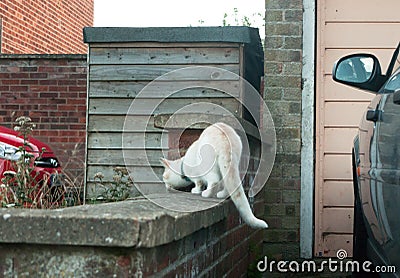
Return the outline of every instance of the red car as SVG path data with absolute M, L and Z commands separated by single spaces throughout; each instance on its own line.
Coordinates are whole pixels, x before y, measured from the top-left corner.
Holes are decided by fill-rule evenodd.
M 36 139 L 29 137 L 24 146 L 24 138 L 17 132 L 8 128 L 0 126 L 0 181 L 1 181 L 7 176 L 13 179 L 13 175 L 17 176 L 16 163 L 20 159 L 23 154 L 19 149 L 23 146 L 31 158 L 29 163 L 30 175 L 29 184 L 27 186 L 39 188 L 46 184 L 50 190 L 40 192 L 42 198 L 44 194 L 52 195 L 53 200 L 55 195 L 61 195 L 55 192 L 60 192 L 59 188 L 61 184 L 61 167 L 59 162 L 51 148 L 44 143 Z M 2 190 L 4 190 L 5 185 L 0 182 L 2 185 Z M 57 196 L 58 201 L 63 197 Z

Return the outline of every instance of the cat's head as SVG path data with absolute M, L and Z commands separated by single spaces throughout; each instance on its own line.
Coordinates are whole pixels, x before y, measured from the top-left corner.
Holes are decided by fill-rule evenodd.
M 192 183 L 186 179 L 182 176 L 181 169 L 181 159 L 173 160 L 169 160 L 162 158 L 160 158 L 160 162 L 164 167 L 163 180 L 165 184 L 167 189 L 177 189 L 189 186 Z

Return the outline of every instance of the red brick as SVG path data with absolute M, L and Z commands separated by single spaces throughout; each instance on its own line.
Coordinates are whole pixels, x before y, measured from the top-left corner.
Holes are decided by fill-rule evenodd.
M 24 79 L 29 78 L 29 74 L 27 73 L 11 73 L 10 76 L 10 78 L 17 79 Z
M 49 114 L 49 116 L 54 117 L 66 117 L 68 116 L 68 112 L 64 111 L 50 111 Z
M 35 72 L 39 69 L 37 67 L 20 67 L 20 72 Z
M 26 86 L 10 86 L 10 91 L 17 91 L 15 92 L 22 91 L 27 91 L 28 89 L 28 87 Z
M 68 87 L 66 86 L 57 86 L 53 85 L 55 86 L 49 86 L 48 90 L 50 91 L 61 92 L 66 92 L 68 91 Z
M 80 98 L 82 97 L 77 94 L 79 93 L 73 92 L 60 92 L 60 93 L 59 97 L 62 98 L 71 98 L 73 99 Z
M 39 66 L 38 71 L 39 72 L 48 72 L 46 73 L 54 72 L 58 69 L 57 68 L 53 66 Z
M 46 111 L 33 111 L 29 113 L 30 117 L 48 117 L 48 112 Z
M 81 105 L 86 105 L 86 99 L 76 99 L 68 98 L 67 100 L 67 104 L 72 104 L 76 105 L 80 104 Z
M 76 79 L 81 79 L 85 77 L 86 77 L 86 73 L 81 73 L 83 74 L 71 74 L 70 73 L 69 78 Z
M 77 106 L 71 105 L 58 105 L 58 109 L 61 111 L 76 111 Z
M 31 73 L 30 72 L 29 77 L 34 79 L 36 78 L 39 79 L 44 79 L 48 77 L 48 74 L 43 72 L 39 73 Z
M 16 79 L 4 79 L 1 81 L 3 85 L 9 85 L 20 84 L 20 80 Z
M 56 98 L 60 95 L 58 93 L 54 92 L 45 92 L 47 93 L 42 92 L 39 94 L 40 98 Z
M 39 84 L 42 85 L 57 85 L 57 80 L 51 80 L 45 79 L 43 80 L 39 80 Z
M 59 136 L 68 137 L 76 137 L 78 136 L 78 132 L 77 131 L 69 130 L 62 130 L 59 132 Z
M 11 87 L 7 86 L 2 86 L 4 85 L 0 86 L 0 91 L 9 91 L 9 88 Z
M 49 89 L 48 86 L 38 85 L 32 85 L 34 86 L 30 86 L 30 90 L 33 91 L 39 92 L 40 91 L 46 92 Z
M 66 137 L 53 137 L 49 139 L 50 144 L 51 143 L 55 143 L 68 142 L 68 138 Z
M 0 8 L 0 17 L 3 19 L 2 24 L 2 43 L 1 48 L 3 53 L 87 53 L 87 46 L 83 43 L 82 30 L 84 26 L 91 26 L 93 23 L 93 0 L 75 1 L 58 1 L 47 0 L 22 2 L 18 0 L 6 0 L 5 5 L 1 1 Z M 68 65 L 70 61 L 58 61 L 58 65 Z
M 20 84 L 21 83 L 23 85 L 37 85 L 39 83 L 38 80 L 27 79 L 25 80 L 21 80 Z
M 58 80 L 58 85 L 75 85 L 77 84 L 77 80 L 72 80 L 60 79 L 62 80 Z
M 68 89 L 68 91 L 86 91 L 86 86 L 69 86 Z

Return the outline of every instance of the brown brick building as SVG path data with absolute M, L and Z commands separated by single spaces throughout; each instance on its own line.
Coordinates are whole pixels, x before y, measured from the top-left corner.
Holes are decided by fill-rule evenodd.
M 39 54 L 43 53 L 50 54 L 75 54 L 86 53 L 86 45 L 83 43 L 82 32 L 83 27 L 93 25 L 94 0 L 4 0 L 0 2 L 0 24 L 1 28 L 0 41 L 0 52 L 8 54 Z

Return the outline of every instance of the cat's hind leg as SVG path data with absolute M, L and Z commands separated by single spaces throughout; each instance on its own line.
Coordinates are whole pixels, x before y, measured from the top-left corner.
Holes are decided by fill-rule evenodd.
M 215 175 L 211 175 L 207 177 L 207 189 L 202 192 L 202 197 L 210 198 L 215 196 L 221 185 L 221 182 L 219 177 Z
M 205 190 L 201 193 L 202 197 L 209 198 L 215 195 L 216 189 L 218 186 L 218 185 L 214 183 L 215 184 L 208 184 L 207 189 Z
M 201 194 L 203 192 L 203 188 L 204 184 L 201 180 L 199 180 L 195 182 L 195 187 L 191 189 L 191 193 L 194 194 Z

